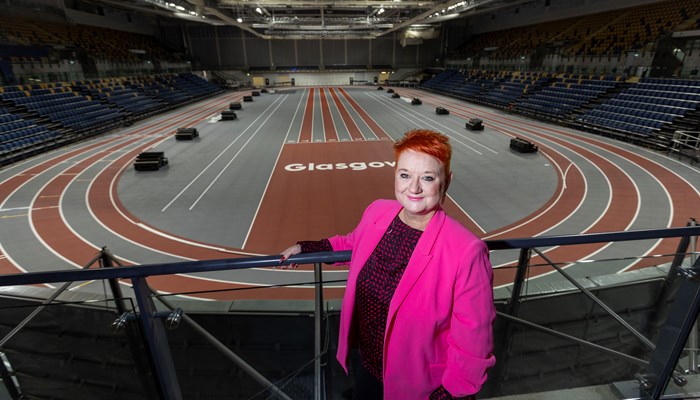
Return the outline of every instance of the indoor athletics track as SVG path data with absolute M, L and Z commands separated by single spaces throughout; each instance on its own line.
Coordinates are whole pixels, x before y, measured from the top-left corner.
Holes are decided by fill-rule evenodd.
M 484 239 L 558 235 L 685 226 L 690 217 L 698 217 L 700 174 L 698 167 L 637 146 L 414 89 L 394 88 L 402 97 L 397 99 L 374 87 L 317 87 L 280 90 L 245 102 L 235 121 L 219 121 L 219 113 L 250 92 L 229 92 L 0 170 L 0 273 L 57 270 L 82 267 L 105 245 L 124 265 L 147 264 L 276 254 L 298 240 L 315 239 L 352 231 L 365 207 L 375 198 L 393 198 L 393 143 L 411 128 L 431 128 L 449 136 L 453 145 L 453 179 L 445 206 L 447 212 Z M 258 290 L 225 291 L 229 289 L 312 282 L 314 276 L 306 265 L 296 270 L 257 269 L 148 278 L 152 287 L 163 293 L 187 292 L 189 297 L 219 299 L 313 298 L 313 289 L 299 285 Z M 674 253 L 678 239 L 573 246 L 545 249 L 548 257 L 568 268 L 567 272 L 577 278 L 622 272 L 669 261 L 669 257 L 650 257 Z M 506 287 L 512 280 L 517 251 L 492 252 L 496 288 Z M 151 149 L 165 152 L 170 164 L 158 171 L 135 171 L 131 163 L 139 152 Z M 539 153 L 523 154 L 508 149 L 509 140 L 518 135 L 539 145 Z M 542 282 L 562 282 L 548 267 L 531 268 L 530 278 Z M 201 136 L 193 141 L 176 141 L 173 136 L 177 127 L 196 126 Z M 345 266 L 324 266 L 324 280 L 342 280 L 346 277 Z M 102 293 L 104 286 L 98 282 L 77 282 L 71 290 Z M 465 130 L 465 121 L 472 116 L 484 120 L 485 129 L 477 132 Z M 341 297 L 343 284 L 335 283 L 327 290 L 326 297 Z M 435 106 L 447 107 L 451 115 L 436 115 Z M 411 106 L 410 97 L 419 97 L 424 104 Z M 582 260 L 614 260 L 605 262 L 572 262 Z

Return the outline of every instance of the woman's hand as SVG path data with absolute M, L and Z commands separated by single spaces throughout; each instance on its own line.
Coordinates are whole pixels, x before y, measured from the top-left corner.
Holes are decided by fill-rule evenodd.
M 288 248 L 281 253 L 280 263 L 284 262 L 290 257 L 301 253 L 301 247 L 298 243 Z M 282 269 L 290 268 L 297 268 L 298 266 L 299 265 L 293 263 L 285 266 L 283 264 Z

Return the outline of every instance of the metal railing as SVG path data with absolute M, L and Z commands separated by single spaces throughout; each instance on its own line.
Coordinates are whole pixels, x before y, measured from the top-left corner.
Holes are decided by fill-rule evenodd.
M 683 156 L 688 157 L 691 161 L 691 163 L 697 163 L 700 158 L 700 132 L 696 131 L 675 131 L 668 149 L 669 156 L 675 154 L 679 156 L 679 158 Z
M 42 307 L 54 301 L 72 282 L 98 280 L 108 280 L 115 299 L 123 299 L 117 280 L 122 279 L 131 280 L 139 312 L 130 313 L 117 300 L 117 308 L 122 317 L 115 322 L 116 326 L 133 318 L 140 321 L 141 333 L 151 354 L 151 363 L 161 396 L 166 399 L 182 399 L 162 320 L 171 326 L 183 320 L 239 367 L 278 398 L 289 399 L 287 395 L 179 309 L 160 296 L 155 295 L 146 282 L 145 277 L 279 266 L 279 255 L 271 256 L 143 265 L 135 267 L 123 267 L 105 248 L 82 269 L 0 275 L 0 287 L 52 283 L 65 283 L 56 293 L 47 299 L 0 341 L 0 352 L 12 337 L 18 334 L 34 316 L 41 312 Z M 669 271 L 668 281 L 672 282 L 678 276 L 696 276 L 686 271 L 700 273 L 699 261 L 690 270 L 681 266 L 691 246 L 693 254 L 700 229 L 692 219 L 691 226 L 663 229 L 542 237 L 490 240 L 486 242 L 491 251 L 519 249 L 520 253 L 512 286 L 512 293 L 506 312 L 498 312 L 499 317 L 506 321 L 509 331 L 517 323 L 531 328 L 641 366 L 648 366 L 649 362 L 518 318 L 518 309 L 523 297 L 523 285 L 526 280 L 532 252 L 537 253 L 552 267 L 648 347 L 654 349 L 654 344 L 622 319 L 548 257 L 538 249 L 560 246 L 667 238 L 681 238 Z M 348 262 L 351 256 L 350 251 L 296 255 L 284 263 L 313 264 L 315 293 L 314 330 L 315 334 L 314 357 L 314 399 L 325 399 L 322 361 L 324 337 L 322 326 L 323 308 L 323 287 L 322 264 Z M 660 385 L 666 386 L 670 377 L 682 383 L 676 372 L 671 369 L 667 376 L 655 376 L 651 383 L 640 376 L 640 381 L 653 399 L 660 398 L 657 393 Z M 153 301 L 156 298 L 172 311 L 168 313 L 158 312 Z M 507 352 L 509 343 L 501 343 L 501 352 Z M 96 261 L 100 264 L 99 270 L 90 268 Z

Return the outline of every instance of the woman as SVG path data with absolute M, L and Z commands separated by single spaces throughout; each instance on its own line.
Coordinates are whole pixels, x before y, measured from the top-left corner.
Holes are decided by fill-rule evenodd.
M 395 200 L 377 200 L 368 207 L 355 230 L 347 235 L 333 237 L 317 242 L 299 242 L 282 253 L 281 263 L 293 255 L 305 252 L 352 250 L 346 289 L 342 305 L 337 358 L 347 373 L 350 348 L 358 347 L 360 362 L 353 366 L 355 374 L 354 399 L 439 399 L 472 398 L 486 380 L 488 368 L 494 366 L 492 325 L 495 315 L 493 303 L 492 272 L 485 244 L 455 220 L 447 216 L 441 207 L 452 176 L 450 169 L 451 147 L 446 136 L 429 130 L 412 130 L 394 145 L 396 158 L 395 177 Z

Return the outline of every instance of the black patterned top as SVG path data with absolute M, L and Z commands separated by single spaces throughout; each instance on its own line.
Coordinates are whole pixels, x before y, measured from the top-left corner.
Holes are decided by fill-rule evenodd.
M 401 221 L 398 215 L 392 222 L 390 226 L 360 272 L 357 280 L 356 293 L 356 315 L 357 321 L 360 357 L 365 368 L 382 382 L 384 337 L 390 302 L 399 283 L 414 249 L 423 231 L 412 228 Z

